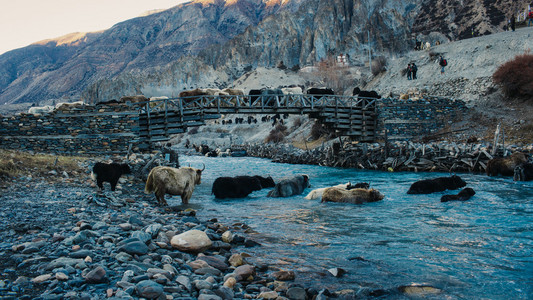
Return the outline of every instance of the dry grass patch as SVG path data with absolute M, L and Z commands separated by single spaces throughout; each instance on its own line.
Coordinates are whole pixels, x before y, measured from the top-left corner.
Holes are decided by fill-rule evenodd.
M 311 150 L 321 146 L 323 143 L 327 141 L 324 137 L 308 142 L 304 140 L 298 141 L 293 141 L 292 145 L 297 148 L 305 150 Z
M 84 168 L 80 166 L 80 162 L 86 161 L 87 158 L 71 156 L 61 156 L 45 154 L 34 154 L 26 152 L 7 150 L 0 149 L 0 178 L 7 179 L 30 175 L 35 176 L 42 176 L 53 170 L 59 173 L 65 171 L 69 173 L 80 172 L 85 172 Z

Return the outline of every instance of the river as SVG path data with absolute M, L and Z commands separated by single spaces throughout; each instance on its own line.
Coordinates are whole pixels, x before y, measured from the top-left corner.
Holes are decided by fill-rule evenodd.
M 191 207 L 199 209 L 199 217 L 215 217 L 224 223 L 244 222 L 256 232 L 251 238 L 261 243 L 260 247 L 246 248 L 245 251 L 273 266 L 296 272 L 296 282 L 332 290 L 347 289 L 374 291 L 378 290 L 395 291 L 399 286 L 416 285 L 427 285 L 443 290 L 438 294 L 429 296 L 438 299 L 533 299 L 533 182 L 514 182 L 512 178 L 490 177 L 478 174 L 459 174 L 477 194 L 467 202 L 440 202 L 441 193 L 426 195 L 407 195 L 407 190 L 414 181 L 448 175 L 444 173 L 397 173 L 304 165 L 278 164 L 265 159 L 251 158 L 211 158 L 181 156 L 180 164 L 201 167 L 203 162 L 206 168 L 191 200 Z M 222 176 L 253 175 L 272 176 L 276 181 L 297 174 L 308 174 L 312 187 L 300 195 L 287 198 L 266 198 L 268 189 L 253 193 L 245 199 L 220 200 L 211 195 L 211 187 L 214 180 Z M 349 182 L 367 182 L 386 196 L 383 201 L 359 205 L 340 203 L 322 203 L 318 200 L 307 200 L 303 197 L 312 189 Z M 338 278 L 328 275 L 327 270 L 336 267 L 342 268 L 348 273 Z M 180 197 L 169 198 L 169 205 L 180 205 Z M 402 294 L 388 294 L 398 298 L 408 297 Z

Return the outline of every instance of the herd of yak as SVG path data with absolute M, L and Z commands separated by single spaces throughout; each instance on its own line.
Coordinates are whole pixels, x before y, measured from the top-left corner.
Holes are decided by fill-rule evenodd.
M 215 179 L 212 188 L 212 192 L 216 198 L 244 198 L 253 192 L 266 188 L 273 188 L 266 196 L 271 197 L 288 197 L 302 194 L 306 188 L 310 187 L 308 175 L 304 174 L 281 180 L 276 184 L 271 177 L 253 176 L 221 177 Z M 188 204 L 196 185 L 201 184 L 201 176 L 205 166 L 201 169 L 186 167 L 176 168 L 164 166 L 159 166 L 152 169 L 149 174 L 145 186 L 145 194 L 154 193 L 159 205 L 166 206 L 167 202 L 164 198 L 166 194 L 180 196 L 183 204 Z M 358 204 L 382 200 L 385 196 L 377 190 L 371 189 L 368 183 L 359 183 L 354 185 L 347 183 L 331 187 L 316 189 L 310 192 L 305 199 L 316 199 L 321 198 L 321 202 L 341 202 Z M 489 161 L 486 169 L 488 176 L 514 176 L 514 180 L 526 181 L 533 180 L 533 164 L 529 163 L 527 154 L 518 152 L 504 158 L 495 158 Z M 427 194 L 449 190 L 455 190 L 466 186 L 466 182 L 457 175 L 446 177 L 441 177 L 414 182 L 410 187 L 407 194 Z M 109 182 L 113 192 L 121 175 L 131 173 L 130 167 L 126 164 L 98 162 L 94 165 L 92 175 L 99 188 L 103 190 L 103 182 Z M 441 202 L 454 201 L 466 201 L 476 194 L 472 188 L 465 188 L 456 195 L 442 195 Z

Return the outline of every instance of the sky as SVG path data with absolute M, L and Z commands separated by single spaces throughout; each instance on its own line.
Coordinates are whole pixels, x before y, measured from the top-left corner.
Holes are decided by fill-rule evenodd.
M 166 9 L 191 0 L 0 0 L 0 55 L 10 50 L 27 46 L 35 42 L 58 37 L 75 32 L 88 32 L 105 30 L 122 21 L 139 16 L 145 12 L 156 9 Z

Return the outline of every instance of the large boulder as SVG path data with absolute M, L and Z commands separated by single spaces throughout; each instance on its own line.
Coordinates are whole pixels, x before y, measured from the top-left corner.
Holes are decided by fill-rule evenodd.
M 172 238 L 170 242 L 173 247 L 181 251 L 188 252 L 196 252 L 194 253 L 202 252 L 206 250 L 212 246 L 212 242 L 209 238 L 205 232 L 198 230 L 189 230 L 189 231 L 176 235 Z

